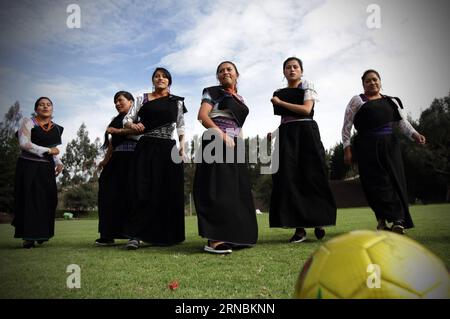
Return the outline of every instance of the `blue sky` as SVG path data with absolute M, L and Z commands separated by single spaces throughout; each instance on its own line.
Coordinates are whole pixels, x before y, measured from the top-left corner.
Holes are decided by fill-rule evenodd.
M 274 90 L 283 86 L 282 62 L 289 56 L 297 56 L 304 61 L 304 76 L 315 84 L 320 100 L 315 109 L 315 118 L 319 125 L 324 145 L 327 149 L 339 142 L 345 108 L 352 96 L 362 92 L 360 77 L 364 70 L 371 68 L 379 69 L 385 94 L 399 96 L 404 102 L 407 111 L 414 119 L 437 97 L 444 97 L 450 90 L 450 41 L 448 36 L 450 9 L 448 1 L 427 1 L 401 0 L 393 1 L 335 0 L 323 1 L 273 0 L 223 1 L 219 0 L 147 1 L 55 1 L 4 1 L 0 16 L 0 106 L 2 115 L 18 99 L 25 116 L 32 112 L 35 99 L 40 96 L 50 96 L 55 106 L 54 120 L 66 128 L 63 138 L 66 144 L 72 139 L 82 122 L 86 123 L 91 139 L 101 135 L 115 111 L 112 99 L 117 90 L 127 90 L 134 94 L 151 91 L 151 73 L 156 66 L 164 66 L 171 71 L 173 78 L 172 93 L 186 97 L 188 111 L 186 118 L 187 139 L 204 130 L 196 120 L 202 89 L 217 84 L 214 73 L 218 63 L 224 60 L 235 61 L 240 73 L 239 90 L 250 108 L 250 114 L 244 128 L 245 136 L 264 135 L 278 126 L 279 118 L 273 115 L 270 98 Z M 66 11 L 69 4 L 79 4 L 81 11 L 81 29 L 69 29 L 65 23 L 69 15 Z M 366 11 L 370 3 L 376 3 L 381 10 L 381 29 L 369 29 L 366 22 L 371 13 Z

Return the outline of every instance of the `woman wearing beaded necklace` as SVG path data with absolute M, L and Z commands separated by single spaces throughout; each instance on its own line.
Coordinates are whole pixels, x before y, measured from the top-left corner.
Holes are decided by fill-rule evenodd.
M 55 176 L 59 175 L 63 169 L 62 163 L 57 156 L 59 152 L 57 146 L 61 144 L 62 127 L 52 121 L 53 109 L 53 102 L 48 97 L 40 97 L 35 103 L 35 109 L 36 116 L 32 118 L 24 118 L 17 133 L 21 150 L 16 166 L 15 183 L 15 216 L 12 224 L 15 228 L 14 238 L 23 238 L 23 248 L 33 248 L 36 241 L 39 245 L 48 240 L 54 235 L 54 222 L 57 203 L 57 189 Z

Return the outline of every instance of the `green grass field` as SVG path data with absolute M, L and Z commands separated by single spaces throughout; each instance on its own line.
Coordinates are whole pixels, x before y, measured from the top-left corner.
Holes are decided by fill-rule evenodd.
M 315 239 L 312 230 L 308 232 L 308 241 L 298 244 L 287 244 L 293 230 L 286 229 L 269 229 L 268 224 L 268 214 L 258 215 L 259 241 L 255 247 L 236 251 L 226 256 L 210 255 L 202 251 L 205 240 L 199 237 L 197 231 L 197 221 L 195 217 L 186 217 L 186 241 L 182 244 L 171 247 L 142 246 L 138 251 L 127 251 L 123 248 L 126 241 L 118 241 L 119 245 L 111 247 L 96 247 L 92 244 L 97 237 L 97 220 L 81 220 L 57 221 L 54 239 L 42 246 L 28 250 L 21 248 L 21 240 L 13 239 L 13 228 L 9 225 L 0 225 L 0 298 L 291 298 L 299 272 L 307 258 L 321 243 Z M 443 260 L 446 265 L 450 266 L 450 204 L 410 207 L 417 228 L 407 232 L 409 236 L 426 246 Z M 369 208 L 339 209 L 337 226 L 327 229 L 326 240 L 342 233 L 357 229 L 374 229 L 376 222 L 373 214 Z M 69 289 L 66 285 L 66 268 L 70 263 L 81 266 L 81 289 Z M 179 289 L 171 290 L 167 286 L 174 280 L 179 281 Z

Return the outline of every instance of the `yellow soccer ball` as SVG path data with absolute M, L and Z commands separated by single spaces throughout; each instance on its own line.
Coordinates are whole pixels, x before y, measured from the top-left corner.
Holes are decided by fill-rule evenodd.
M 337 237 L 323 244 L 306 262 L 298 278 L 295 290 L 295 298 L 341 298 L 345 299 L 368 298 L 446 298 L 450 298 L 450 277 L 445 265 L 439 258 L 423 246 L 408 237 L 385 231 L 374 232 L 376 231 L 361 230 L 348 233 Z

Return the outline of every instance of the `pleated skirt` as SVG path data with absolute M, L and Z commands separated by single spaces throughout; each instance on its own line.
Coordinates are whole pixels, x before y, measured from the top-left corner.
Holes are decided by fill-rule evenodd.
M 98 205 L 99 223 L 98 230 L 102 238 L 114 239 L 117 238 L 127 238 L 125 235 L 125 225 L 130 215 L 132 201 L 129 183 L 129 176 L 133 155 L 133 151 L 118 151 L 112 153 L 110 160 L 104 168 L 99 178 Z
M 279 140 L 273 154 L 279 158 L 279 168 L 272 176 L 273 186 L 271 197 L 269 216 L 270 227 L 294 228 L 327 226 L 336 225 L 336 204 L 329 183 L 324 148 L 321 141 L 318 125 L 315 121 L 295 121 L 286 123 L 280 125 L 278 135 Z
M 139 140 L 134 152 L 130 169 L 130 187 L 132 203 L 132 209 L 126 227 L 126 234 L 128 238 L 132 238 L 159 245 L 171 245 L 185 241 L 184 200 L 184 179 L 183 164 L 174 162 L 171 157 L 172 148 L 177 146 L 174 140 L 142 136 Z
M 40 162 L 19 158 L 17 162 L 15 176 L 15 188 L 14 192 L 15 196 L 15 215 L 12 224 L 15 228 L 15 232 L 14 237 L 29 240 L 48 240 L 54 236 L 55 213 L 58 201 L 57 196 L 57 189 L 55 175 L 55 166 L 53 162 Z
M 196 165 L 196 169 L 193 188 L 194 198 L 198 221 L 199 235 L 207 239 L 226 242 L 238 245 L 252 245 L 256 244 L 258 236 L 258 231 L 255 208 L 252 194 L 249 173 L 245 163 L 239 163 L 235 160 L 231 162 L 226 162 L 226 147 L 224 143 L 221 143 L 223 154 L 222 164 L 217 161 L 208 163 L 204 160 Z M 211 141 L 202 139 L 202 152 L 206 148 Z M 233 151 L 236 160 L 237 142 Z
M 395 134 L 379 135 L 364 135 L 358 134 L 355 138 L 354 146 L 362 187 L 370 207 L 375 213 L 377 219 L 384 219 L 389 222 L 393 222 L 399 220 L 403 221 L 405 229 L 414 227 L 414 225 L 409 211 L 406 182 L 400 148 Z

